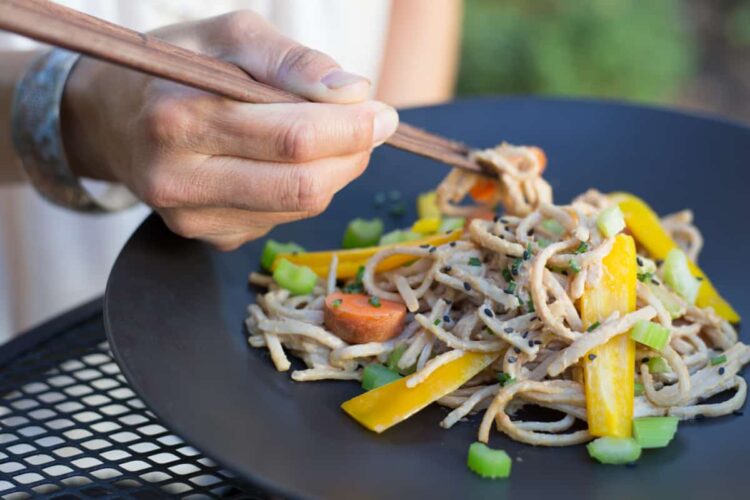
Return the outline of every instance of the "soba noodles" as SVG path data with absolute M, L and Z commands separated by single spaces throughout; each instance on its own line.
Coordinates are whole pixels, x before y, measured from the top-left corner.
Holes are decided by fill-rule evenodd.
M 269 288 L 250 307 L 246 323 L 251 347 L 267 349 L 277 371 L 291 370 L 290 355 L 300 358 L 307 368 L 291 372 L 292 379 L 301 382 L 324 380 L 361 380 L 363 368 L 373 362 L 384 363 L 395 348 L 405 349 L 398 362 L 399 370 L 416 369 L 407 386 L 415 387 L 440 366 L 467 352 L 499 353 L 496 363 L 438 402 L 451 410 L 439 424 L 447 430 L 472 413 L 483 412 L 478 438 L 486 443 L 493 426 L 515 440 L 534 445 L 563 446 L 586 442 L 593 438 L 578 421 L 586 422 L 586 403 L 581 375 L 582 358 L 592 349 L 631 329 L 640 320 L 651 320 L 671 330 L 669 345 L 659 354 L 638 343 L 636 378 L 644 386 L 644 394 L 635 398 L 635 417 L 672 415 L 682 419 L 723 416 L 741 408 L 746 398 L 747 384 L 737 373 L 750 359 L 750 347 L 739 341 L 735 329 L 713 311 L 689 304 L 658 280 L 654 282 L 670 299 L 681 306 L 681 315 L 673 317 L 648 286 L 638 283 L 636 311 L 608 317 L 594 332 L 586 332 L 575 305 L 587 286 L 597 284 L 603 273 L 602 260 L 612 248 L 614 238 L 606 238 L 597 230 L 596 216 L 613 202 L 596 190 L 589 190 L 566 205 L 553 205 L 551 187 L 541 176 L 543 166 L 530 148 L 504 144 L 477 154 L 477 159 L 497 172 L 498 189 L 495 201 L 504 206 L 506 215 L 492 220 L 473 219 L 459 241 L 437 247 L 422 248 L 410 246 L 384 249 L 373 256 L 366 265 L 362 282 L 367 295 L 403 303 L 409 311 L 403 331 L 394 339 L 384 342 L 350 345 L 326 329 L 323 312 L 325 296 L 344 286 L 336 281 L 336 258 L 331 264 L 329 278 L 318 283 L 310 295 L 293 296 L 268 277 L 253 273 L 250 282 Z M 437 188 L 438 203 L 443 214 L 467 216 L 476 208 L 460 204 L 476 181 L 476 176 L 454 169 Z M 704 242 L 688 210 L 664 218 L 663 225 L 695 261 Z M 559 411 L 563 417 L 550 423 L 517 419 L 518 411 L 531 404 Z M 408 254 L 415 259 L 411 265 L 385 272 L 374 272 L 379 262 L 394 254 Z M 672 370 L 667 373 L 651 374 L 643 359 L 662 355 Z M 735 393 L 721 403 L 704 404 L 705 399 L 729 389 Z M 543 221 L 554 219 L 563 230 L 554 234 Z M 722 354 L 727 358 L 720 368 L 712 365 L 711 359 Z M 500 372 L 516 382 L 504 385 L 497 382 Z M 655 277 L 661 276 L 661 263 L 656 263 Z M 567 272 L 572 261 L 578 273 Z M 641 260 L 650 256 L 639 249 Z

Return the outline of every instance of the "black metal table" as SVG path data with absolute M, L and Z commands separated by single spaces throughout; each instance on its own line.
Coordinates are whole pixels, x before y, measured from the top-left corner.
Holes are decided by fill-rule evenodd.
M 0 497 L 13 499 L 44 495 L 56 498 L 264 498 L 268 496 L 257 488 L 238 479 L 174 434 L 144 404 L 130 388 L 110 353 L 103 326 L 101 300 L 95 300 L 24 334 L 0 347 Z

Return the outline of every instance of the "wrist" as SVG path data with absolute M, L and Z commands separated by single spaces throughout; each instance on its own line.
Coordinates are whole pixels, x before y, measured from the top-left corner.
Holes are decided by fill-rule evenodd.
M 96 136 L 97 105 L 92 82 L 96 81 L 97 62 L 89 58 L 82 57 L 70 73 L 67 80 L 60 105 L 60 118 L 62 141 L 71 171 L 79 178 L 88 178 L 111 181 L 115 180 L 107 168 L 106 159 L 99 154 L 97 146 L 100 142 Z

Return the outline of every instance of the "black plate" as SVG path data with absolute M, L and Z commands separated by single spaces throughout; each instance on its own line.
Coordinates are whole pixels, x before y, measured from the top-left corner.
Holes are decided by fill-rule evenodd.
M 736 498 L 750 483 L 745 460 L 750 444 L 750 419 L 733 416 L 684 425 L 668 449 L 646 451 L 635 469 L 592 464 L 584 448 L 548 449 L 521 445 L 494 431 L 491 443 L 517 457 L 510 481 L 486 481 L 474 476 L 465 466 L 468 445 L 476 439 L 477 418 L 446 432 L 437 425 L 446 411 L 434 406 L 380 436 L 364 430 L 338 408 L 341 403 L 362 391 L 355 382 L 293 383 L 286 374 L 276 372 L 265 352 L 248 348 L 242 320 L 255 292 L 246 285 L 247 272 L 257 267 L 262 242 L 254 242 L 229 255 L 172 235 L 155 216 L 142 225 L 123 250 L 110 277 L 106 300 L 106 324 L 113 351 L 130 383 L 157 414 L 175 430 L 224 465 L 278 493 L 294 496 L 337 498 L 538 498 L 545 492 L 560 498 L 633 498 L 637 495 L 702 498 L 714 493 Z M 708 243 L 700 262 L 722 292 L 742 314 L 750 314 L 750 296 L 743 291 L 750 279 L 746 258 L 750 245 L 746 223 L 750 178 L 750 130 L 735 124 L 656 109 L 603 102 L 521 98 L 475 100 L 402 112 L 404 120 L 481 147 L 501 141 L 542 146 L 550 158 L 547 174 L 554 187 L 557 200 L 566 201 L 592 185 L 604 191 L 627 190 L 645 197 L 662 213 L 692 206 Z M 295 240 L 310 249 L 336 248 L 347 220 L 357 216 L 384 215 L 392 228 L 414 219 L 413 197 L 434 187 L 447 170 L 429 161 L 389 148 L 379 148 L 366 175 L 338 194 L 329 210 L 318 219 L 279 227 L 270 235 L 279 240 Z M 409 212 L 399 221 L 372 206 L 374 192 L 400 190 Z

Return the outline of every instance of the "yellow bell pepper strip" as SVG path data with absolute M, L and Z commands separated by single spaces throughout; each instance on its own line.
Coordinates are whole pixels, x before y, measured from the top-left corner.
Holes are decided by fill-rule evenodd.
M 441 217 L 425 217 L 417 220 L 412 226 L 411 231 L 425 235 L 432 234 L 438 231 L 441 223 Z
M 635 344 L 627 332 L 612 339 L 606 344 L 590 351 L 583 361 L 585 390 L 589 431 L 594 436 L 631 437 L 634 399 L 634 382 Z M 603 321 L 615 311 L 623 315 L 636 309 L 637 269 L 635 243 L 631 237 L 621 234 L 616 237 L 612 250 L 603 260 L 604 271 L 598 285 L 586 289 L 579 303 L 582 320 L 586 328 L 595 328 L 596 323 Z
M 373 432 L 380 433 L 408 418 L 442 397 L 454 391 L 487 367 L 500 355 L 496 353 L 474 353 L 470 352 L 439 367 L 419 384 L 412 388 L 407 387 L 407 382 L 413 375 L 400 379 L 364 393 L 343 403 L 341 408 L 362 425 Z
M 644 201 L 632 194 L 619 192 L 608 195 L 620 206 L 624 215 L 627 228 L 639 244 L 655 259 L 665 259 L 670 250 L 679 247 L 676 243 L 662 227 L 658 216 Z M 738 323 L 741 319 L 739 315 L 726 300 L 721 297 L 710 281 L 698 266 L 689 260 L 688 265 L 693 276 L 703 279 L 696 299 L 696 305 L 703 308 L 712 307 L 719 316 L 732 323 Z
M 280 262 L 285 259 L 293 264 L 306 266 L 313 270 L 317 275 L 323 278 L 327 276 L 330 264 L 334 254 L 338 256 L 339 262 L 337 269 L 337 278 L 341 279 L 355 277 L 360 267 L 365 265 L 372 256 L 385 248 L 423 245 L 438 246 L 458 240 L 462 234 L 462 230 L 455 230 L 448 234 L 440 234 L 398 244 L 347 250 L 335 250 L 290 254 L 278 254 L 272 265 L 272 270 L 276 269 Z M 415 259 L 413 255 L 394 255 L 381 261 L 376 270 L 381 272 L 397 268 Z
M 433 190 L 425 193 L 420 194 L 417 199 L 417 212 L 419 218 L 424 218 L 441 217 L 441 213 L 437 203 L 436 194 Z

